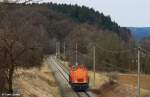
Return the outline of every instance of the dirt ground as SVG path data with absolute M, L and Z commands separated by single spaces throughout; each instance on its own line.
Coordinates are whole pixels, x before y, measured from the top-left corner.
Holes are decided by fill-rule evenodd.
M 131 85 L 136 86 L 137 84 L 137 76 L 135 75 L 128 74 L 130 75 L 119 75 L 118 80 L 120 83 L 128 84 Z M 150 91 L 150 75 L 141 75 L 140 80 L 141 78 L 141 86 L 142 88 Z
M 110 75 L 110 73 L 98 72 L 95 74 L 95 87 L 94 84 L 93 79 L 94 79 L 93 75 L 94 75 L 92 71 L 89 71 L 89 75 L 90 81 L 89 86 L 90 84 L 90 91 L 94 92 L 96 94 L 100 97 L 137 97 L 137 88 L 135 87 L 136 81 L 136 77 L 129 76 L 125 77 L 127 76 L 118 76 L 118 73 L 114 73 L 113 75 Z M 147 77 L 143 76 L 141 80 L 143 90 L 142 88 L 141 91 L 141 97 L 150 97 L 150 92 L 148 91 L 150 87 L 149 85 L 149 81 L 150 81 L 149 77 Z M 63 65 L 64 63 L 67 68 L 68 68 L 68 63 L 66 62 L 62 62 Z M 110 81 L 114 78 L 115 78 L 115 82 Z
M 90 90 L 97 94 L 100 97 L 137 97 L 137 88 L 135 87 L 137 83 L 137 79 L 135 75 L 134 76 L 130 75 L 128 76 L 127 74 L 123 75 L 119 75 L 118 73 L 112 73 L 110 76 L 109 73 L 104 73 L 102 72 L 96 73 L 95 81 L 95 85 L 94 87 L 93 80 L 93 72 L 91 71 L 89 72 L 90 80 L 90 86 L 91 86 Z M 149 88 L 150 88 L 149 84 L 150 86 L 149 80 L 150 82 L 150 78 L 147 74 L 147 77 L 146 75 L 142 75 L 141 78 L 141 97 L 150 97 L 150 93 Z M 114 82 L 110 80 L 115 80 Z M 114 78 L 109 78 L 112 77 Z
M 118 78 L 116 74 L 116 78 L 115 80 L 117 81 L 113 82 L 110 80 L 110 76 L 105 76 L 108 74 L 102 73 L 96 73 L 96 78 L 95 85 L 96 83 L 95 87 L 92 87 L 91 90 L 101 97 L 138 97 L 136 96 L 137 94 L 137 88 L 135 86 L 137 82 L 136 79 L 136 77 L 125 75 L 127 76 L 123 75 L 120 75 Z M 142 76 L 141 79 L 141 85 L 142 83 L 141 88 L 142 86 L 141 93 L 141 97 L 150 97 L 150 91 L 148 91 L 149 87 L 149 81 L 150 81 L 148 76 Z M 91 71 L 90 75 L 92 78 L 93 73 Z
M 38 69 L 39 68 L 27 69 L 19 69 L 14 73 L 16 73 L 14 83 L 14 87 L 15 89 L 13 90 L 19 91 L 22 96 L 20 97 L 61 97 L 60 90 L 59 92 L 59 87 L 58 87 L 54 77 L 53 78 L 53 73 L 49 70 L 48 66 L 45 62 L 42 67 Z

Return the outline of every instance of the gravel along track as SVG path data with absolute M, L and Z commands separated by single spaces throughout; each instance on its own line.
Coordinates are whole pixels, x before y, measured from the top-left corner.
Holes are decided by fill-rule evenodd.
M 71 87 L 69 83 L 69 70 L 63 66 L 64 65 L 57 61 L 58 60 L 54 57 L 56 56 L 49 56 L 47 60 L 50 67 L 54 73 L 54 75 L 56 79 L 58 84 L 59 84 L 62 95 L 62 97 L 97 97 L 96 95 L 89 91 L 79 92 L 75 92 Z

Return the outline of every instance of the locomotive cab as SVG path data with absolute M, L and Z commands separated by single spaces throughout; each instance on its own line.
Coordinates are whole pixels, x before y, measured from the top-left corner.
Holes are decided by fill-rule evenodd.
M 69 82 L 74 90 L 87 90 L 89 87 L 89 79 L 88 72 L 87 68 L 83 65 L 77 65 L 75 66 L 70 66 L 70 67 Z

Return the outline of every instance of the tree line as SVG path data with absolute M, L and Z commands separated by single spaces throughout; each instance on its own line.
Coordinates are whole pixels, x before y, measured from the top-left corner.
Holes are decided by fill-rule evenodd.
M 91 49 L 93 45 L 97 45 L 97 47 L 101 47 L 108 50 L 120 51 L 123 50 L 129 50 L 134 47 L 132 37 L 130 31 L 126 28 L 122 28 L 116 23 L 112 21 L 110 17 L 98 12 L 93 9 L 82 6 L 82 7 L 75 5 L 62 5 L 50 3 L 46 4 L 32 4 L 0 3 L 0 47 L 0 79 L 1 77 L 0 84 L 1 88 L 0 92 L 6 92 L 12 93 L 13 91 L 12 83 L 14 74 L 16 68 L 23 67 L 25 68 L 40 67 L 41 64 L 45 55 L 50 54 L 54 54 L 56 51 L 56 42 L 60 42 L 62 44 L 66 41 L 66 60 L 74 63 L 74 57 L 75 45 L 77 42 L 78 46 L 79 58 L 79 62 L 87 65 L 89 69 L 92 69 L 92 49 Z M 108 53 L 102 50 L 103 49 L 96 49 L 97 53 L 96 55 L 97 59 L 96 62 L 98 71 L 111 71 L 115 70 L 125 72 L 116 67 L 127 69 L 131 66 L 131 70 L 136 70 L 136 61 L 133 61 L 135 57 L 135 52 L 121 53 L 111 54 L 113 53 Z M 147 67 L 149 65 L 144 65 L 143 70 L 147 70 L 146 73 L 150 71 Z M 63 53 L 63 45 L 61 45 L 61 53 Z M 144 64 L 148 64 L 150 60 L 147 60 Z M 115 67 L 110 67 L 113 65 Z
M 24 67 L 26 68 L 35 67 L 33 66 L 38 67 L 41 65 L 43 58 L 45 54 L 44 50 L 48 44 L 49 40 L 47 36 L 48 34 L 45 30 L 43 26 L 40 22 L 42 22 L 42 21 L 39 16 L 37 16 L 33 18 L 32 17 L 34 14 L 35 13 L 31 11 L 29 12 L 21 12 L 24 11 L 16 8 L 18 7 L 13 4 L 3 4 L 0 9 L 0 55 L 0 80 L 1 78 L 0 83 L 1 89 L 0 87 L 0 92 L 4 92 L 4 93 L 8 92 L 9 93 L 13 93 L 13 80 L 15 69 L 19 67 Z M 28 15 L 25 14 L 28 13 Z

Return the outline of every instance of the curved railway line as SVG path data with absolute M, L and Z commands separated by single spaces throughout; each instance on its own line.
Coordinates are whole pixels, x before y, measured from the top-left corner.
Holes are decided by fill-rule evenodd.
M 95 97 L 97 96 L 92 93 L 93 92 L 87 91 L 85 91 L 77 92 L 72 89 L 69 83 L 69 70 L 66 66 L 65 68 L 64 65 L 62 63 L 58 62 L 58 60 L 52 56 L 48 59 L 51 67 L 54 71 L 54 74 L 56 78 L 58 81 L 58 83 L 60 78 L 61 83 L 59 84 L 63 83 L 61 82 L 64 81 L 67 87 L 66 88 L 68 88 L 70 92 L 70 93 L 67 94 L 64 90 L 65 88 L 62 86 L 64 85 L 60 85 L 60 87 L 64 89 L 61 89 L 62 92 L 63 96 L 64 97 Z

